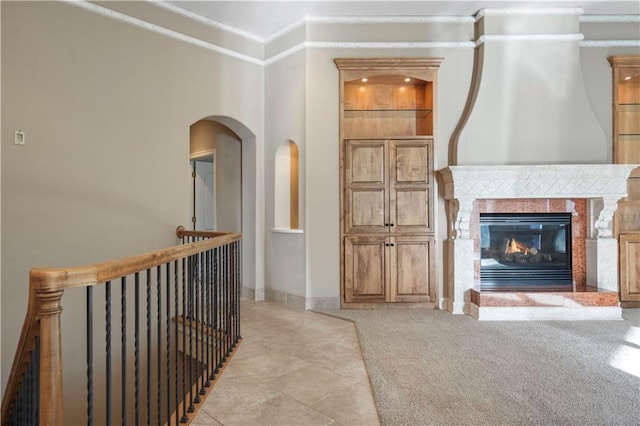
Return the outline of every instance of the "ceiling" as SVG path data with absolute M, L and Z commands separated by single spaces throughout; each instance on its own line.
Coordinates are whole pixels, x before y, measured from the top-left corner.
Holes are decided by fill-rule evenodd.
M 560 7 L 580 7 L 584 9 L 584 13 L 590 15 L 613 14 L 640 14 L 640 0 L 576 0 L 572 1 L 544 0 L 533 1 L 523 0 L 508 0 L 480 1 L 455 0 L 363 1 L 354 0 L 342 1 L 274 1 L 270 0 L 256 1 L 237 0 L 233 1 L 185 1 L 177 0 L 165 2 L 172 5 L 261 38 L 268 36 L 306 16 L 338 16 L 342 17 L 361 16 L 431 16 L 435 15 L 456 16 L 471 16 L 483 8 L 537 8 Z M 156 2 L 160 0 L 150 0 Z

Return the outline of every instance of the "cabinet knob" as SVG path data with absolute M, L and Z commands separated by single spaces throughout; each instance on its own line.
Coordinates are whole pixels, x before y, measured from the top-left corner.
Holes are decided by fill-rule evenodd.
M 388 225 L 392 227 L 395 225 L 393 224 Z

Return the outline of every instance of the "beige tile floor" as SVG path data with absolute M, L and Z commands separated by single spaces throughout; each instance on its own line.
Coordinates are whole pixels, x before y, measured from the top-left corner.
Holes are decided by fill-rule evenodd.
M 243 340 L 235 355 L 197 413 L 191 425 L 294 425 L 298 426 L 327 425 L 379 425 L 378 416 L 353 323 L 317 313 L 292 309 L 273 302 L 252 302 L 243 300 L 241 307 L 241 332 Z

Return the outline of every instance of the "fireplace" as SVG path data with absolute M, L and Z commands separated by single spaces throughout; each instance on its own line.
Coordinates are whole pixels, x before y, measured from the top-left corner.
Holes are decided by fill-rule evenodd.
M 573 286 L 571 242 L 571 213 L 480 213 L 480 280 L 481 290 L 516 290 L 521 291 L 544 290 L 571 290 Z
M 440 307 L 456 314 L 467 313 L 479 319 L 621 319 L 621 311 L 618 305 L 618 243 L 612 224 L 618 200 L 627 196 L 627 180 L 632 170 L 639 166 L 634 164 L 549 164 L 545 165 L 470 165 L 450 166 L 439 171 L 447 203 L 448 235 L 444 255 L 447 266 Z M 571 231 L 574 243 L 572 247 L 572 269 L 577 288 L 580 274 L 585 278 L 584 289 L 593 288 L 599 297 L 614 297 L 613 304 L 606 306 L 585 306 L 580 295 L 573 292 L 536 292 L 535 297 L 529 292 L 481 292 L 480 273 L 480 244 L 479 213 L 513 212 L 525 213 L 532 211 L 539 213 L 572 212 L 573 224 Z M 519 200 L 520 208 L 482 210 L 474 209 L 475 203 L 484 200 L 500 200 L 505 202 L 504 208 L 512 203 L 507 200 Z M 474 295 L 479 296 L 483 293 L 501 301 L 510 300 L 512 305 L 488 305 L 474 303 Z M 569 204 L 570 200 L 585 200 L 584 212 L 577 217 Z M 539 200 L 548 206 L 543 210 L 531 210 L 531 200 Z M 577 227 L 576 221 L 584 216 L 583 228 Z M 545 305 L 528 308 L 533 301 Z M 582 240 L 583 248 L 576 244 L 577 240 Z M 568 299 L 558 293 L 572 295 Z

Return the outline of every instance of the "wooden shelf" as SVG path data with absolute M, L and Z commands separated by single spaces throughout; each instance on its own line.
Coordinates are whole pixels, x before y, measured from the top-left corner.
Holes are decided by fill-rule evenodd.
M 345 118 L 426 118 L 432 113 L 432 109 L 345 109 L 344 114 Z

